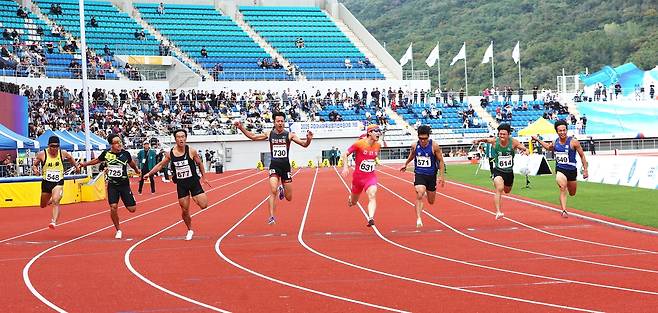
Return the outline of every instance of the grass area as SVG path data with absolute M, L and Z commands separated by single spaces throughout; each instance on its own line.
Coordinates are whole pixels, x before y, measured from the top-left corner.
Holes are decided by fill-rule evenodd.
M 568 197 L 567 207 L 594 213 L 642 225 L 658 228 L 658 190 L 654 190 L 614 185 L 584 182 L 578 181 L 578 194 L 574 197 Z M 554 175 L 530 176 L 531 188 L 525 190 L 525 176 L 516 175 L 513 189 L 510 193 L 559 205 L 559 192 L 556 185 Z M 474 175 L 477 167 L 475 163 L 465 165 L 448 165 L 447 179 L 487 188 L 493 189 L 489 171 L 480 170 L 478 176 Z

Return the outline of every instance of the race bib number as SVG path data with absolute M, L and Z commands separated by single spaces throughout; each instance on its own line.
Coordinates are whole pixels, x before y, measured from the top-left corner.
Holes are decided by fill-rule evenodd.
M 108 169 L 107 175 L 110 177 L 115 178 L 119 178 L 123 177 L 123 166 L 119 165 L 109 165 L 107 169 Z
M 286 154 L 288 153 L 286 145 L 273 145 L 272 150 L 272 157 L 275 158 L 285 158 L 289 155 Z
M 417 156 L 416 159 L 416 166 L 422 168 L 427 168 L 431 167 L 431 162 L 430 157 L 426 156 Z
M 501 156 L 498 156 L 498 160 L 497 167 L 500 168 L 511 168 L 513 165 L 513 158 L 511 155 Z
M 366 173 L 370 173 L 375 171 L 375 160 L 363 160 L 359 166 L 359 168 L 362 172 Z
M 181 166 L 176 166 L 176 175 L 177 179 L 183 179 L 190 178 L 192 175 L 191 167 L 188 165 L 183 165 Z
M 561 164 L 565 164 L 569 163 L 569 159 L 568 154 L 567 152 L 556 152 L 555 155 L 555 159 L 557 163 Z
M 46 171 L 45 180 L 51 182 L 58 182 L 63 178 L 63 174 L 61 171 L 52 169 L 50 169 Z

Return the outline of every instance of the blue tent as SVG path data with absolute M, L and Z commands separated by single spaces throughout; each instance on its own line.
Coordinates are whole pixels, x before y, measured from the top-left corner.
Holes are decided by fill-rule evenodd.
M 39 142 L 33 140 L 18 134 L 14 132 L 5 126 L 0 123 L 0 150 L 5 150 L 28 149 L 35 150 L 40 148 Z
M 71 131 L 64 131 L 64 133 L 77 140 L 83 143 L 83 146 L 85 143 L 85 136 L 80 136 L 76 133 Z M 105 149 L 105 145 L 102 145 L 98 143 L 90 138 L 91 149 L 89 150 L 98 150 Z
M 65 138 L 73 142 L 78 145 L 78 150 L 86 150 L 86 146 L 84 141 L 77 138 L 70 134 L 69 132 L 56 130 L 54 132 L 60 139 Z
M 98 144 L 100 149 L 104 149 L 109 148 L 107 143 L 106 140 L 96 134 L 92 132 L 90 132 L 90 140 Z M 85 138 L 85 132 L 83 131 L 79 131 L 75 134 L 80 138 Z
M 60 138 L 60 148 L 69 151 L 75 151 L 80 150 L 79 146 L 77 141 L 64 137 L 63 137 L 51 130 L 46 130 L 42 135 L 37 138 L 37 142 L 38 141 L 42 147 L 46 147 L 48 144 L 48 139 L 52 136 L 56 136 Z

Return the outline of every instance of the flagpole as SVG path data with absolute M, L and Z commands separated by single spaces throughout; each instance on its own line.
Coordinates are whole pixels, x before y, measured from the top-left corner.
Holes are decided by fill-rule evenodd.
M 493 44 L 495 42 L 491 41 L 492 49 L 491 61 L 492 79 L 492 88 L 495 89 L 495 82 L 494 61 Z
M 412 72 L 411 76 L 412 80 L 415 78 L 414 75 L 414 64 L 413 57 L 413 53 L 412 51 L 411 58 L 411 66 Z M 412 42 L 410 46 L 412 50 L 413 52 L 413 44 Z
M 441 79 L 440 62 L 440 41 L 437 41 L 437 55 L 438 53 L 437 59 L 438 77 L 438 85 L 440 91 L 441 89 Z
M 468 84 L 467 69 L 466 54 L 465 41 L 464 43 L 464 61 L 465 79 L 465 95 L 468 100 Z
M 521 79 L 521 65 L 520 58 L 519 56 L 518 68 L 519 84 L 519 91 L 521 88 L 521 84 L 522 86 Z

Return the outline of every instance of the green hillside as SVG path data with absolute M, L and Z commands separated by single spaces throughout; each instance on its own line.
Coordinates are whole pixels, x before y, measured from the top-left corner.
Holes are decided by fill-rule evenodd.
M 443 84 L 456 89 L 463 87 L 464 79 L 463 61 L 450 67 L 449 63 L 466 40 L 470 94 L 474 94 L 491 84 L 491 65 L 481 63 L 483 55 L 491 40 L 495 42 L 496 85 L 518 86 L 518 69 L 510 56 L 517 41 L 521 41 L 521 64 L 524 89 L 529 90 L 534 85 L 555 89 L 556 77 L 565 69 L 567 75 L 583 72 L 587 66 L 590 72 L 598 71 L 604 65 L 617 66 L 631 61 L 642 69 L 649 70 L 658 65 L 658 7 L 655 0 L 598 1 L 588 0 L 551 0 L 539 1 L 517 0 L 498 0 L 492 1 L 472 0 L 341 0 L 346 6 L 381 43 L 386 43 L 387 50 L 398 60 L 412 41 L 414 44 L 414 69 L 429 69 L 424 61 L 437 42 L 441 42 L 441 72 Z M 429 72 L 434 84 L 437 79 L 437 69 L 435 65 Z M 410 69 L 409 63 L 404 69 Z

